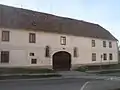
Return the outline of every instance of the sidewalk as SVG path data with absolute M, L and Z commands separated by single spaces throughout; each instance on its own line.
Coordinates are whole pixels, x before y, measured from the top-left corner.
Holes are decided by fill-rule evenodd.
M 110 79 L 115 80 L 117 79 L 120 80 L 120 77 L 113 76 L 103 75 L 99 75 L 88 73 L 75 71 L 70 71 L 66 72 L 60 72 L 58 73 L 62 75 L 62 77 L 67 78 L 79 78 L 92 79 L 99 79 L 112 80 Z
M 9 76 L 18 75 L 19 76 L 24 75 L 28 75 L 32 76 L 37 75 L 35 76 L 40 75 L 49 75 L 58 74 L 56 73 L 33 73 L 29 74 L 31 73 L 27 73 L 21 74 L 23 73 L 18 73 L 16 74 L 0 74 L 0 76 Z
M 93 70 L 85 71 L 88 73 L 93 73 L 105 71 L 120 71 L 120 69 L 103 69 L 99 70 Z
M 20 77 L 22 78 L 19 78 L 15 79 L 17 78 L 9 79 L 5 79 L 6 80 L 45 80 L 60 79 L 65 79 L 76 78 L 81 79 L 79 78 L 90 79 L 97 79 L 112 80 L 120 80 L 120 77 L 112 76 L 104 76 L 93 74 L 86 73 L 82 72 L 74 71 L 60 71 L 62 72 L 52 73 L 46 73 L 40 74 L 42 73 L 38 74 L 4 74 L 0 75 L 0 78 L 1 80 L 0 81 L 4 81 L 4 79 L 2 79 L 1 78 L 5 76 L 5 77 L 9 77 L 13 76 L 13 77 L 18 75 L 19 76 L 27 76 L 25 77 L 30 76 L 32 76 L 32 78 L 24 78 Z M 53 77 L 55 76 L 51 77 L 38 77 L 42 75 L 42 76 L 45 75 L 49 75 L 47 76 L 52 75 L 56 75 L 54 74 L 58 75 L 62 75 L 58 77 Z M 34 77 L 35 75 L 35 79 Z
M 22 74 L 1 74 L 0 76 L 0 80 L 4 80 L 17 79 L 32 79 L 45 78 L 57 77 L 61 77 L 61 75 L 56 73 L 40 73 L 32 74 L 28 73 L 30 74 L 26 73 L 27 74 L 23 73 L 25 74 L 20 73 Z

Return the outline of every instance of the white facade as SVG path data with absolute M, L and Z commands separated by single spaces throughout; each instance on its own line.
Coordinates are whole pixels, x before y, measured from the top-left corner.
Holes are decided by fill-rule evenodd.
M 117 41 L 114 41 L 101 39 L 86 37 L 82 37 L 78 36 L 68 35 L 53 33 L 49 33 L 40 31 L 24 30 L 10 29 L 0 28 L 0 51 L 9 51 L 10 53 L 9 59 L 9 63 L 0 63 L 0 67 L 21 67 L 32 66 L 43 67 L 47 67 L 52 68 L 52 57 L 56 52 L 63 51 L 69 52 L 71 55 L 71 60 L 72 67 L 76 66 L 85 65 L 92 65 L 99 64 L 97 65 L 104 64 L 113 64 L 118 63 L 118 50 Z M 10 31 L 10 41 L 8 42 L 1 41 L 1 35 L 3 30 Z M 29 43 L 29 33 L 36 33 L 36 43 Z M 45 47 L 48 46 L 50 47 L 50 57 L 45 57 Z M 61 35 L 66 37 L 66 45 L 61 45 L 60 40 Z M 73 48 L 76 47 L 77 47 L 78 51 L 78 57 L 73 57 Z M 101 60 L 101 55 L 104 53 L 108 54 L 107 55 L 107 60 L 103 60 L 103 57 Z M 37 64 L 31 64 L 31 60 L 32 58 L 36 58 L 37 60 Z M 96 53 L 96 61 L 92 61 L 92 53 Z M 109 60 L 109 53 L 112 53 L 113 55 L 113 60 Z M 92 47 L 92 43 L 91 45 L 92 40 L 95 40 L 95 47 Z M 112 43 L 112 48 L 109 48 L 109 41 L 113 42 Z M 104 47 L 103 46 L 103 41 L 106 41 L 106 48 Z M 35 56 L 29 56 L 29 52 L 30 54 L 31 52 L 35 54 Z

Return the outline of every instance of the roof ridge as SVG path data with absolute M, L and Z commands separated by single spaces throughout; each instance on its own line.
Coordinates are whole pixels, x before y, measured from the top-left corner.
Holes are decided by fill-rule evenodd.
M 39 31 L 54 32 L 65 34 L 72 34 L 72 35 L 88 37 L 98 38 L 112 40 L 117 40 L 112 34 L 108 32 L 102 32 L 106 30 L 98 24 L 96 24 L 82 20 L 79 20 L 71 18 L 59 16 L 51 14 L 49 14 L 41 12 L 30 10 L 22 8 L 18 8 L 10 6 L 2 5 L 0 3 L 0 12 L 1 10 L 0 19 L 0 27 L 11 28 L 24 29 L 41 30 Z M 49 18 L 44 17 L 46 14 L 48 17 Z M 25 15 L 25 13 L 22 12 L 25 12 L 29 14 Z M 33 15 L 35 12 L 36 16 Z M 17 10 L 18 10 L 18 12 L 14 11 Z M 73 23 L 69 23 L 69 21 L 71 22 Z M 3 11 L 3 12 L 1 11 L 2 9 Z M 55 18 L 57 19 L 52 19 Z M 62 23 L 63 25 L 60 24 Z M 19 15 L 18 13 L 19 11 Z

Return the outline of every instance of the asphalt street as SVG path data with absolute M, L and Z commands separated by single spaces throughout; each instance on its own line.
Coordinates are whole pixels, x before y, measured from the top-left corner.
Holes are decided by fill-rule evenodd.
M 70 78 L 72 79 L 62 79 L 56 80 L 58 79 L 54 80 L 48 80 L 50 79 L 46 80 L 27 80 L 13 81 L 0 81 L 0 90 L 80 90 L 80 89 L 83 85 L 85 83 L 88 81 L 90 81 L 90 79 L 74 79 Z
M 87 82 L 83 85 L 81 90 L 120 90 L 120 81 L 108 80 L 97 80 L 93 81 L 89 81 Z
M 67 79 L 69 78 L 65 79 L 54 79 L 38 80 L 40 79 L 36 80 L 16 80 L 0 81 L 0 90 L 120 90 L 120 89 L 117 88 L 120 88 L 120 81 L 118 80 L 119 81 L 109 80 L 101 80 L 91 79 L 73 78 L 69 79 L 71 78 Z

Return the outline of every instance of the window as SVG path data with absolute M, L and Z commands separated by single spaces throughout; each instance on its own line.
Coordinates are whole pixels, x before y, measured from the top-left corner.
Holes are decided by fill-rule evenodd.
M 66 45 L 66 37 L 62 36 L 61 35 L 60 43 L 61 41 L 61 45 Z
M 113 56 L 111 52 L 109 55 L 109 60 L 113 60 Z
M 31 64 L 37 64 L 37 59 L 31 59 Z
M 50 47 L 48 46 L 46 46 L 45 51 L 45 57 L 50 57 Z
M 76 46 L 74 49 L 74 57 L 78 57 L 78 50 Z
M 28 55 L 33 56 L 34 56 L 34 53 L 31 53 Z
M 9 41 L 9 31 L 2 31 L 2 41 Z
M 92 40 L 92 47 L 95 47 L 95 40 Z
M 103 47 L 106 47 L 106 41 L 103 41 Z
M 103 55 L 103 60 L 107 60 L 107 54 L 105 52 Z
M 96 61 L 96 53 L 92 53 L 92 61 Z
M 9 51 L 1 51 L 1 63 L 9 63 Z
M 112 42 L 109 42 L 109 48 L 112 48 Z
M 29 33 L 29 43 L 36 43 L 36 37 L 35 33 Z

